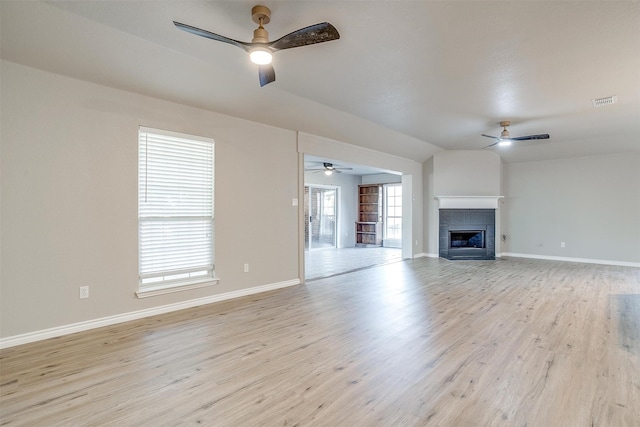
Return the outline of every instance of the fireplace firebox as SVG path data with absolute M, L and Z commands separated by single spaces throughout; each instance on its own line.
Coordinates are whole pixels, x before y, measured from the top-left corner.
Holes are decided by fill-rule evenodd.
M 453 231 L 449 230 L 449 248 L 485 248 L 485 230 L 465 230 Z
M 476 260 L 495 260 L 495 209 L 439 209 L 440 220 L 439 253 L 440 257 L 453 260 L 457 259 Z

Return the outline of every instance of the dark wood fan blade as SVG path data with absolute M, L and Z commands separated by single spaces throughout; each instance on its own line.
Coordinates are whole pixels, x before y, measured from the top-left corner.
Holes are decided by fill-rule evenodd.
M 300 29 L 286 35 L 275 41 L 270 43 L 270 47 L 275 50 L 287 49 L 314 44 L 340 39 L 340 35 L 335 27 L 328 23 L 324 22 Z
M 519 137 L 510 138 L 513 140 L 517 141 L 534 140 L 538 140 L 549 139 L 549 134 L 540 134 L 536 135 L 532 135 Z
M 499 144 L 500 141 L 499 140 L 494 143 L 489 145 L 488 145 L 484 147 L 483 148 L 483 149 L 492 147 L 498 144 Z
M 499 137 L 491 136 L 492 135 L 481 134 L 481 136 L 482 136 L 498 140 L 500 139 Z
M 229 44 L 236 46 L 248 52 L 250 50 L 251 44 L 249 43 L 243 42 L 228 38 L 224 36 L 213 33 L 202 29 L 178 22 L 172 21 L 177 28 L 195 35 Z
M 259 74 L 260 86 L 262 87 L 274 81 L 275 81 L 275 70 L 271 64 L 265 64 L 263 65 L 259 65 Z

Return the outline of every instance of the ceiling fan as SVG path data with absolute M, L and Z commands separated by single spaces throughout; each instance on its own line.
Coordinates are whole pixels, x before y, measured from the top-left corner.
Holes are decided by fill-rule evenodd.
M 340 35 L 335 27 L 329 23 L 325 22 L 309 26 L 292 32 L 270 43 L 269 36 L 263 25 L 270 23 L 271 10 L 265 6 L 257 5 L 252 8 L 252 20 L 259 25 L 254 31 L 254 35 L 251 43 L 239 41 L 179 22 L 173 21 L 177 28 L 196 35 L 236 46 L 248 52 L 252 61 L 258 65 L 260 87 L 264 86 L 269 83 L 275 81 L 275 71 L 271 64 L 272 54 L 276 51 L 325 42 L 339 39 Z
M 322 168 L 309 169 L 305 169 L 305 171 L 313 171 L 317 172 L 324 171 L 325 175 L 329 176 L 333 173 L 343 173 L 340 171 L 347 170 L 353 170 L 353 168 L 337 168 L 331 163 L 327 162 L 323 162 L 322 164 Z
M 511 145 L 512 142 L 517 141 L 538 140 L 549 139 L 549 134 L 542 134 L 532 135 L 517 137 L 511 137 L 507 128 L 510 124 L 510 121 L 501 121 L 499 124 L 503 129 L 500 137 L 490 136 L 492 135 L 481 134 L 482 136 L 494 139 L 496 142 L 483 148 L 488 148 L 497 145 L 502 146 L 506 146 Z

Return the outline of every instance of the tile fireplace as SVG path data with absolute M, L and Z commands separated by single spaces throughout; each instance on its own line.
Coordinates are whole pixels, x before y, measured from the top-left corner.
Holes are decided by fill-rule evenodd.
M 439 209 L 439 257 L 454 260 L 495 260 L 495 209 Z

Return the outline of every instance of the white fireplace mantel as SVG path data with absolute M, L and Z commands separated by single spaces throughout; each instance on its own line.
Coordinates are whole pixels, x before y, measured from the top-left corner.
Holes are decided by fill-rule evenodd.
M 499 200 L 505 196 L 436 196 L 435 199 L 438 200 L 440 209 L 498 209 Z

